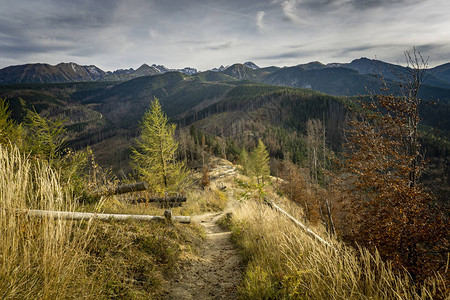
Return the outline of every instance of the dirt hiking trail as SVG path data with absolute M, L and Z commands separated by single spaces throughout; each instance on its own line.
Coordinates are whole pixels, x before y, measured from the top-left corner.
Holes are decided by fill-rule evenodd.
M 206 240 L 196 259 L 192 259 L 185 261 L 182 265 L 179 273 L 175 279 L 170 282 L 168 292 L 164 299 L 238 299 L 238 294 L 237 290 L 241 280 L 241 258 L 237 250 L 231 241 L 231 232 L 227 231 L 215 223 L 224 213 L 209 213 L 203 215 L 193 216 L 193 221 L 197 222 L 205 228 L 206 236 Z

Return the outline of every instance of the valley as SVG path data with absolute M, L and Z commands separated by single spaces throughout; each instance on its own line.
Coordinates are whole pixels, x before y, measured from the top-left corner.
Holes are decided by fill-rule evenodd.
M 445 224 L 448 219 L 448 194 L 450 190 L 450 84 L 446 65 L 434 68 L 421 87 L 419 138 L 420 152 L 417 187 L 405 188 L 411 154 L 403 154 L 395 137 L 404 135 L 389 127 L 403 117 L 403 110 L 389 102 L 400 94 L 402 87 L 393 74 L 407 74 L 408 69 L 362 58 L 351 63 L 326 65 L 316 62 L 290 67 L 261 68 L 250 62 L 202 72 L 189 68 L 174 70 L 158 65 L 144 65 L 140 68 L 105 72 L 95 67 L 68 64 L 24 66 L 0 71 L 0 97 L 6 135 L 1 134 L 17 144 L 0 143 L 0 157 L 5 161 L 3 181 L 5 203 L 14 208 L 15 188 L 29 185 L 30 194 L 23 190 L 21 209 L 38 208 L 100 213 L 160 215 L 168 207 L 175 215 L 192 216 L 192 225 L 167 222 L 141 223 L 137 221 L 92 220 L 85 223 L 58 219 L 39 221 L 21 215 L 11 235 L 21 241 L 37 235 L 36 244 L 29 243 L 28 253 L 34 247 L 44 251 L 46 234 L 55 228 L 62 237 L 68 232 L 73 240 L 61 238 L 60 252 L 48 252 L 49 262 L 69 248 L 79 267 L 68 264 L 63 283 L 55 289 L 49 283 L 41 293 L 43 298 L 51 298 L 60 293 L 69 297 L 157 299 L 274 299 L 297 298 L 390 299 L 401 293 L 405 299 L 442 298 L 447 295 L 448 273 L 446 266 L 447 245 Z M 166 204 L 136 203 L 155 194 L 172 179 L 165 175 L 163 182 L 133 196 L 96 195 L 92 192 L 143 179 L 136 166 L 137 141 L 146 140 L 142 135 L 148 110 L 156 103 L 159 98 L 160 107 L 170 123 L 175 124 L 173 152 L 167 161 L 180 163 L 185 174 L 179 191 L 189 199 L 180 206 L 171 207 Z M 60 271 L 48 271 L 44 281 L 34 269 L 22 266 L 26 275 L 16 274 L 13 268 L 5 270 L 18 286 L 27 275 L 39 282 L 54 282 Z M 18 298 L 37 294 L 38 288 L 20 290 L 7 287 L 5 291 Z M 381 69 L 386 72 L 386 86 L 392 94 L 375 96 L 384 85 L 374 72 Z M 17 219 L 9 208 L 0 211 L 5 217 L 4 230 Z M 293 216 L 290 222 L 267 204 L 273 201 Z M 305 227 L 323 237 L 332 247 L 317 242 L 304 231 Z M 37 200 L 33 193 L 50 186 L 52 190 Z M 25 170 L 21 163 L 33 170 L 14 178 L 15 170 Z M 26 174 L 41 174 L 42 181 L 27 180 Z M 373 98 L 386 102 L 382 108 L 371 106 Z M 62 135 L 54 134 L 58 120 L 62 122 Z M 85 291 L 73 287 L 74 283 L 86 284 Z M 56 171 L 38 171 L 47 165 Z M 398 110 L 391 115 L 385 112 L 392 108 Z M 14 257 L 16 263 L 21 264 L 19 255 Z M 40 268 L 47 266 L 36 261 Z
M 21 122 L 28 108 L 50 117 L 66 119 L 67 145 L 75 150 L 91 146 L 99 163 L 104 167 L 110 168 L 122 178 L 131 172 L 129 161 L 130 148 L 138 132 L 138 125 L 152 98 L 160 99 L 163 109 L 177 126 L 179 130 L 193 126 L 205 134 L 222 138 L 229 149 L 232 139 L 238 147 L 254 145 L 258 137 L 262 137 L 274 159 L 283 159 L 288 152 L 290 159 L 300 164 L 305 164 L 306 148 L 302 139 L 308 119 L 318 119 L 324 122 L 327 146 L 333 151 L 341 151 L 343 133 L 348 127 L 346 122 L 358 115 L 357 99 L 367 99 L 381 87 L 381 82 L 374 73 L 379 70 L 387 74 L 385 78 L 392 81 L 397 73 L 408 73 L 406 68 L 361 58 L 349 64 L 324 65 L 317 62 L 285 68 L 260 68 L 253 64 L 236 64 L 221 70 L 200 72 L 189 75 L 153 65 L 153 69 L 158 68 L 158 72 L 135 72 L 134 79 L 123 77 L 121 81 L 92 81 L 84 82 L 0 84 L 0 97 L 8 100 L 14 120 Z M 445 184 L 438 184 L 442 196 L 447 188 L 450 172 L 448 168 L 449 154 L 450 125 L 447 121 L 450 111 L 450 84 L 447 77 L 448 69 L 444 65 L 428 71 L 432 75 L 427 78 L 418 95 L 424 99 L 421 110 L 423 136 L 422 143 L 435 167 L 423 176 L 432 181 L 443 174 Z M 394 87 L 395 82 L 387 81 Z M 211 140 L 208 146 L 213 149 Z M 0 74 L 7 72 L 7 67 Z M 12 78 L 12 74 L 4 77 Z M 26 81 L 28 77 L 21 77 Z

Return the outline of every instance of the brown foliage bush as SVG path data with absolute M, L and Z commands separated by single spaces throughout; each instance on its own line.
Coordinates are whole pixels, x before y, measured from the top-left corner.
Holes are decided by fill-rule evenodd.
M 440 272 L 446 277 L 445 265 L 448 252 L 448 230 L 444 216 L 436 206 L 432 196 L 419 184 L 419 178 L 425 164 L 420 151 L 418 124 L 420 120 L 419 115 L 420 100 L 417 96 L 418 90 L 423 79 L 423 67 L 427 65 L 414 52 L 414 56 L 406 56 L 413 67 L 408 81 L 401 86 L 407 88 L 403 96 L 395 96 L 386 89 L 384 94 L 377 95 L 369 102 L 361 102 L 363 113 L 360 118 L 349 123 L 353 127 L 347 131 L 348 137 L 342 175 L 339 183 L 344 193 L 343 206 L 347 208 L 346 222 L 349 228 L 341 233 L 346 240 L 374 249 L 378 249 L 383 258 L 389 260 L 399 268 L 407 268 L 413 279 L 422 280 L 436 272 Z
M 298 204 L 302 208 L 304 215 L 305 220 L 313 224 L 316 224 L 320 218 L 319 207 L 318 199 L 315 190 L 314 192 L 307 180 L 305 175 L 300 168 L 293 163 L 289 161 L 283 162 L 282 176 L 285 181 L 283 182 L 282 187 L 284 194 L 292 201 Z

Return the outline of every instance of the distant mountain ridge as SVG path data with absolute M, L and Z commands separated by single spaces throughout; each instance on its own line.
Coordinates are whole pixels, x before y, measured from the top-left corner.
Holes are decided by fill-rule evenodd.
M 169 69 L 164 66 L 155 64 L 151 65 L 144 64 L 135 70 L 133 68 L 110 71 L 106 72 L 94 65 L 84 66 L 72 62 L 68 63 L 61 63 L 54 66 L 53 65 L 40 63 L 11 66 L 0 69 L 0 84 L 35 83 L 58 83 L 81 82 L 104 81 L 126 81 L 143 76 L 158 75 L 174 71 L 180 72 L 189 75 L 194 75 L 200 72 L 197 69 L 189 67 L 181 69 Z
M 398 65 L 388 63 L 378 60 L 374 60 L 363 57 L 362 58 L 353 60 L 350 64 L 340 64 L 340 66 L 358 71 L 361 74 L 365 74 L 382 75 L 386 79 L 390 79 L 395 80 L 400 78 L 408 74 L 408 68 Z M 426 72 L 425 84 L 432 85 L 432 86 L 448 88 L 450 81 L 450 63 L 444 65 L 438 66 L 434 68 L 428 69 Z
M 409 72 L 409 68 L 363 57 L 348 63 L 334 63 L 326 64 L 316 61 L 289 67 L 267 67 L 261 68 L 251 61 L 231 65 L 226 67 L 222 65 L 209 71 L 222 74 L 227 77 L 210 74 L 201 75 L 208 79 L 233 80 L 246 80 L 275 85 L 306 88 L 334 95 L 342 95 L 347 96 L 367 93 L 367 89 L 374 91 L 379 89 L 380 85 L 378 75 L 382 74 L 385 79 L 391 82 L 397 80 Z M 55 66 L 47 64 L 30 64 L 6 67 L 0 70 L 0 84 L 31 83 L 53 83 L 102 81 L 121 82 L 144 76 L 152 76 L 159 75 L 169 72 L 180 72 L 191 76 L 204 73 L 188 66 L 182 69 L 169 69 L 162 65 L 150 65 L 144 64 L 135 70 L 131 68 L 105 72 L 94 65 L 82 66 L 75 63 L 61 63 Z M 425 81 L 427 96 L 435 98 L 450 98 L 450 62 L 427 70 L 427 76 Z
M 401 81 L 402 77 L 406 77 L 411 69 L 402 66 L 391 64 L 376 60 L 372 60 L 365 58 L 361 58 L 352 61 L 351 63 L 334 63 L 325 65 L 317 61 L 290 67 L 268 67 L 255 69 L 251 68 L 244 64 L 235 64 L 221 71 L 221 73 L 234 77 L 239 80 L 247 80 L 274 85 L 297 87 L 310 89 L 333 95 L 344 96 L 349 96 L 367 94 L 367 92 L 378 92 L 382 85 L 379 75 L 382 74 L 384 78 L 391 87 L 395 86 L 395 82 Z M 450 99 L 450 63 L 427 69 L 423 87 L 419 96 L 430 99 L 439 99 L 447 101 Z

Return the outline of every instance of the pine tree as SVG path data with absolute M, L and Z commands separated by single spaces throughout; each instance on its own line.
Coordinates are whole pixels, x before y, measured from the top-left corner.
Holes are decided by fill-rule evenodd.
M 14 143 L 20 139 L 21 135 L 21 127 L 13 122 L 11 119 L 11 112 L 9 109 L 9 105 L 5 99 L 0 98 L 0 144 L 7 144 L 10 142 Z
M 151 105 L 150 109 L 144 115 L 141 125 L 141 133 L 137 143 L 137 147 L 133 149 L 132 158 L 132 163 L 134 167 L 138 172 L 143 180 L 147 181 L 152 191 L 158 195 L 162 195 L 170 193 L 178 192 L 184 187 L 188 174 L 184 163 L 175 161 L 178 144 L 175 140 L 174 135 L 176 125 L 168 123 L 168 119 L 162 110 L 159 100 L 155 98 Z
M 25 125 L 26 131 L 25 144 L 25 152 L 29 152 L 36 156 L 46 160 L 55 162 L 61 159 L 62 152 L 65 147 L 66 137 L 66 130 L 64 126 L 64 120 L 61 119 L 51 120 L 38 114 L 36 111 L 29 110 L 27 113 L 27 120 Z
M 247 176 L 250 175 L 250 159 L 249 155 L 247 151 L 244 146 L 240 154 L 239 161 L 242 167 L 242 173 Z
M 260 138 L 257 146 L 252 153 L 251 162 L 253 174 L 256 176 L 258 184 L 259 184 L 261 179 L 261 183 L 264 183 L 264 179 L 270 174 L 269 159 L 269 154 L 265 146 L 261 140 Z

